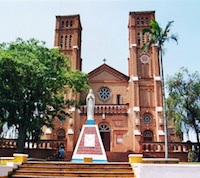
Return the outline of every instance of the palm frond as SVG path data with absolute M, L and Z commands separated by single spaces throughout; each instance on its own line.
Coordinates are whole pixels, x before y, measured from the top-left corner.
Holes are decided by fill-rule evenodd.
M 149 34 L 153 34 L 152 30 L 148 28 L 144 28 L 142 31 L 142 34 L 149 33 Z
M 177 34 L 173 34 L 169 37 L 173 40 L 176 41 L 177 45 L 178 43 L 178 38 Z
M 167 35 L 170 31 L 170 28 L 174 22 L 175 21 L 169 21 L 167 24 L 163 33 L 166 37 Z

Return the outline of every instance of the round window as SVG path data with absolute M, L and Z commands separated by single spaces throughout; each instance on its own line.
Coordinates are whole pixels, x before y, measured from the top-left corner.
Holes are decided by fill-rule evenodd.
M 145 64 L 149 62 L 150 58 L 148 55 L 144 54 L 139 58 L 142 63 Z
M 100 99 L 104 101 L 104 102 L 108 100 L 110 98 L 111 94 L 110 89 L 106 88 L 108 87 L 104 87 L 100 89 L 99 94 Z
M 145 123 L 149 124 L 150 123 L 152 122 L 152 119 L 150 115 L 146 114 L 145 114 L 143 118 Z

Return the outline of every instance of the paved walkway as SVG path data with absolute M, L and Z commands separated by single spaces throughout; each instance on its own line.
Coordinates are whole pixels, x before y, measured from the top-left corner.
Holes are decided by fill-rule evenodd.
M 188 164 L 145 164 L 135 163 L 131 165 L 133 167 L 136 178 L 200 178 L 200 164 L 197 165 L 193 164 L 192 165 Z

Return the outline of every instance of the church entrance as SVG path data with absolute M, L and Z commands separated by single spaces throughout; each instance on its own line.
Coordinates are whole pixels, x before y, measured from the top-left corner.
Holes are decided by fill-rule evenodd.
M 143 134 L 144 143 L 145 142 L 153 142 L 153 132 L 149 130 L 145 130 Z
M 102 123 L 101 125 L 100 123 L 99 129 L 101 137 L 105 150 L 106 151 L 110 151 L 110 126 L 109 128 L 108 124 Z
M 57 140 L 64 140 L 65 138 L 66 133 L 64 129 L 60 129 L 59 131 L 58 129 L 57 136 Z

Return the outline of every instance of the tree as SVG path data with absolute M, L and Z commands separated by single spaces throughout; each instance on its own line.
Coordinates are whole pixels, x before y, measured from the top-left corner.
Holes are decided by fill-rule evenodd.
M 2 120 L 1 119 L 0 122 L 0 133 L 4 130 L 2 130 L 3 124 Z M 2 134 L 0 134 L 0 135 L 1 135 Z
M 200 74 L 197 72 L 190 74 L 187 68 L 181 68 L 181 70 L 173 76 L 168 78 L 167 82 L 166 82 L 169 95 L 168 99 L 172 100 L 174 101 L 169 109 L 170 113 L 176 113 L 172 115 L 171 118 L 176 128 L 176 130 L 180 130 L 188 132 L 190 129 L 194 130 L 196 134 L 196 138 L 199 146 L 200 148 L 200 141 L 199 137 L 200 131 Z M 200 153 L 199 155 L 199 162 L 200 160 Z
M 164 121 L 165 139 L 165 158 L 168 158 L 168 138 L 167 127 L 167 123 L 165 110 L 165 97 L 164 80 L 164 76 L 163 63 L 163 59 L 164 45 L 167 40 L 167 42 L 170 40 L 176 41 L 178 43 L 177 35 L 173 34 L 169 34 L 170 32 L 170 28 L 172 25 L 174 21 L 172 21 L 168 22 L 164 30 L 162 29 L 156 20 L 152 19 L 151 22 L 151 26 L 152 27 L 143 29 L 143 34 L 147 33 L 150 34 L 151 38 L 150 39 L 147 43 L 145 43 L 142 49 L 143 51 L 148 50 L 153 46 L 151 45 L 157 45 L 158 51 L 159 62 L 161 71 L 162 90 L 163 96 L 163 109 Z
M 67 104 L 70 108 L 70 104 L 74 104 L 74 102 L 64 101 L 63 94 L 70 88 L 75 92 L 80 92 L 84 90 L 88 87 L 88 82 L 87 75 L 80 71 L 72 71 L 69 65 L 69 59 L 59 52 L 59 49 L 49 49 L 45 47 L 45 43 L 34 39 L 32 39 L 25 41 L 19 38 L 14 42 L 0 44 L 0 78 L 1 82 L 0 89 L 0 118 L 3 122 L 7 122 L 9 126 L 15 125 L 19 133 L 17 145 L 17 152 L 23 152 L 25 143 L 28 137 L 32 137 L 34 139 L 38 139 L 41 133 L 41 127 L 45 125 L 50 126 L 54 117 L 61 108 Z
M 178 118 L 180 118 L 181 113 L 176 110 L 174 110 L 174 107 L 178 101 L 176 97 L 175 98 L 169 97 L 167 98 L 166 99 L 166 118 L 168 122 L 174 126 L 175 135 L 179 137 L 181 141 L 182 139 L 183 141 L 183 133 L 180 128 L 182 127 L 182 124 Z

